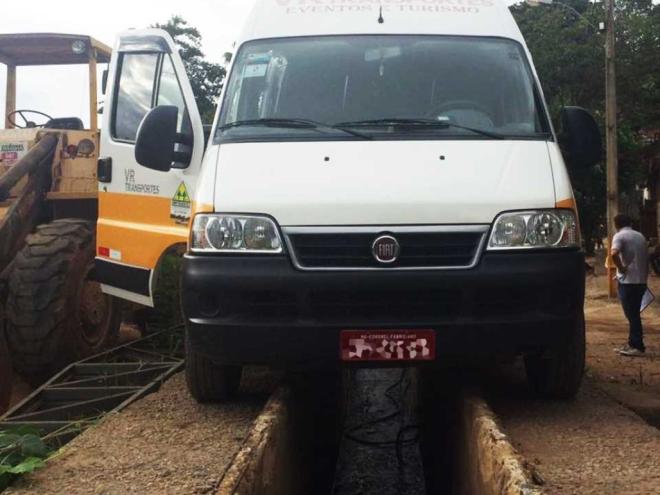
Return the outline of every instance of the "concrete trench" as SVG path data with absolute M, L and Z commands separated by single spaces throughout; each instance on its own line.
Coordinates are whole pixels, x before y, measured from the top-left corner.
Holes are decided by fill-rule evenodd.
M 383 370 L 359 370 L 345 374 L 341 383 L 299 386 L 291 383 L 283 385 L 272 397 L 253 425 L 251 432 L 226 472 L 216 493 L 223 495 L 268 495 L 317 493 L 377 495 L 399 494 L 490 495 L 540 495 L 545 493 L 525 460 L 517 453 L 500 427 L 494 414 L 477 392 L 463 390 L 439 391 L 436 385 L 428 385 L 418 371 Z M 389 410 L 396 402 L 401 410 L 395 416 Z M 363 440 L 347 438 L 361 434 Z

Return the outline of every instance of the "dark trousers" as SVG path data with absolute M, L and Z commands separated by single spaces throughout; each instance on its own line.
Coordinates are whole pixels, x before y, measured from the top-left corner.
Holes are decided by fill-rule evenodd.
M 621 301 L 625 316 L 629 322 L 630 327 L 628 344 L 632 347 L 644 351 L 645 349 L 643 338 L 643 330 L 640 311 L 642 299 L 647 289 L 647 285 L 629 284 L 619 284 L 618 289 L 619 297 Z

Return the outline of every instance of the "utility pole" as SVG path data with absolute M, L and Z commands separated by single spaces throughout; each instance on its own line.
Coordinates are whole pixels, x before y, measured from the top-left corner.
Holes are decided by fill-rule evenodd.
M 569 5 L 557 0 L 525 0 L 527 4 L 533 7 L 541 5 L 556 5 L 567 10 L 587 23 L 597 32 L 606 31 L 605 53 L 606 61 L 606 136 L 607 200 L 607 238 L 608 236 L 606 263 L 609 282 L 609 297 L 616 297 L 617 283 L 615 279 L 616 268 L 611 257 L 610 253 L 614 231 L 614 217 L 619 213 L 618 194 L 618 152 L 617 119 L 616 84 L 615 59 L 615 39 L 614 0 L 605 0 L 606 23 L 600 22 L 598 29 L 584 16 L 575 9 Z
M 607 184 L 607 214 L 608 250 L 607 261 L 609 284 L 609 297 L 616 297 L 615 267 L 609 252 L 614 234 L 614 218 L 618 213 L 619 209 L 618 198 L 618 157 L 617 124 L 616 80 L 615 65 L 615 35 L 614 12 L 614 0 L 605 0 L 606 10 L 607 10 L 605 51 L 606 55 L 606 150 Z

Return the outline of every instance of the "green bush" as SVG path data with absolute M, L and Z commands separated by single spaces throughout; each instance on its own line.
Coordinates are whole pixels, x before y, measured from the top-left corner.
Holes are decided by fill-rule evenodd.
M 0 491 L 4 490 L 19 476 L 23 474 L 30 473 L 44 466 L 45 460 L 49 455 L 49 449 L 41 439 L 38 431 L 32 428 L 22 427 L 12 430 L 0 431 Z

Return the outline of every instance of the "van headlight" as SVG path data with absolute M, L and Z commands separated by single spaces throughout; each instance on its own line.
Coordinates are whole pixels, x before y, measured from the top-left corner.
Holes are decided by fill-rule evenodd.
M 268 217 L 254 216 L 211 214 L 198 214 L 193 220 L 190 243 L 190 249 L 194 252 L 237 252 L 275 254 L 283 253 L 283 244 L 277 227 L 274 221 Z
M 551 210 L 544 210 L 504 213 L 497 217 L 493 227 L 488 246 L 488 250 L 550 248 L 579 247 L 580 243 L 578 224 L 575 211 L 567 209 L 553 209 Z

